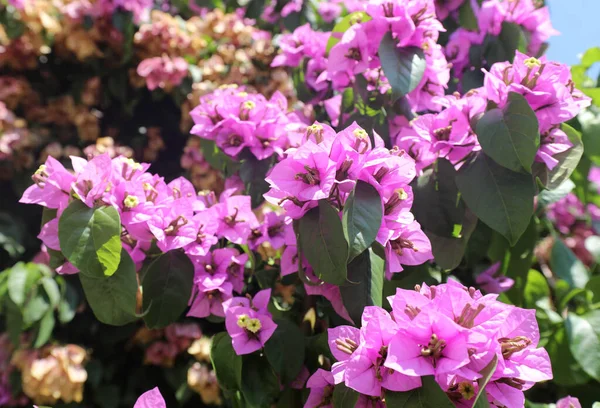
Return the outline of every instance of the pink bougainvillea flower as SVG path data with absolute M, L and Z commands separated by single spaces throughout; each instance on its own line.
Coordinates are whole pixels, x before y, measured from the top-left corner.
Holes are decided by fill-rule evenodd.
M 500 269 L 501 263 L 497 262 L 489 268 L 478 275 L 476 279 L 477 284 L 479 284 L 484 291 L 488 293 L 501 293 L 506 291 L 510 289 L 514 284 L 514 280 L 504 275 L 498 273 Z
M 141 395 L 135 403 L 134 408 L 166 408 L 166 404 L 157 386 Z
M 66 170 L 62 164 L 52 157 L 50 155 L 46 160 L 45 164 L 41 165 L 32 177 L 34 184 L 26 189 L 19 202 L 29 204 L 38 204 L 52 209 L 65 208 L 68 204 L 71 185 L 75 180 L 75 176 Z
M 304 408 L 318 408 L 316 407 L 328 408 L 332 408 L 332 401 L 334 385 L 334 381 L 332 373 L 319 368 L 308 380 L 306 387 L 310 389 L 310 393 L 304 405 Z
M 561 399 L 557 401 L 556 406 L 556 408 L 582 408 L 578 398 L 568 396 L 566 397 Z

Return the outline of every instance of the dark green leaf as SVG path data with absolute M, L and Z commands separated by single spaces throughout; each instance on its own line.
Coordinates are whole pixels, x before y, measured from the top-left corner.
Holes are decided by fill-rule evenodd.
M 64 296 L 60 303 L 58 307 L 58 318 L 61 323 L 67 323 L 71 321 L 75 316 L 79 301 L 77 292 L 71 285 L 67 283 L 65 287 L 65 291 Z
M 340 291 L 344 305 L 350 316 L 357 325 L 360 324 L 363 311 L 366 306 L 382 306 L 382 302 L 383 284 L 385 272 L 385 255 L 383 247 L 379 243 L 375 243 L 377 249 L 370 248 L 354 259 L 348 266 L 348 279 L 350 283 L 340 287 Z
M 496 108 L 488 111 L 478 120 L 476 127 L 477 137 L 485 153 L 500 165 L 516 172 L 523 170 L 530 172 L 540 144 L 540 135 L 537 117 L 527 101 L 522 95 L 514 92 L 509 92 L 506 106 L 501 109 Z
M 302 368 L 304 363 L 305 346 L 303 333 L 297 325 L 290 321 L 285 319 L 276 319 L 277 328 L 269 340 L 265 343 L 264 350 L 267 359 L 275 371 L 279 374 L 282 384 L 287 384 L 296 379 Z
M 440 237 L 457 238 L 456 230 L 461 230 L 465 213 L 465 207 L 463 201 L 459 199 L 459 193 L 455 182 L 456 172 L 454 166 L 445 159 L 438 159 L 436 163 L 436 169 L 428 169 L 412 184 L 414 197 L 412 211 L 423 229 L 431 232 Z
M 47 343 L 51 336 L 55 325 L 55 319 L 54 314 L 51 308 L 43 317 L 39 324 L 39 326 L 35 342 L 33 346 L 35 348 L 41 347 Z
M 391 408 L 453 408 L 454 404 L 449 400 L 446 394 L 435 381 L 434 376 L 424 376 L 422 379 L 422 387 L 405 392 L 393 392 L 387 391 L 385 395 L 386 397 L 386 405 Z
M 9 298 L 5 298 L 6 311 L 6 328 L 10 339 L 12 343 L 16 346 L 20 346 L 20 336 L 23 329 L 23 316 L 18 306 Z
M 435 262 L 443 269 L 448 270 L 453 270 L 458 266 L 463 258 L 467 244 L 471 235 L 477 226 L 477 217 L 470 211 L 466 211 L 461 230 L 459 236 L 450 238 L 439 236 L 427 230 L 425 232 L 430 240 L 432 246 L 432 250 Z
M 476 159 L 463 167 L 457 175 L 456 182 L 466 204 L 477 216 L 483 222 L 506 237 L 511 245 L 515 244 L 527 227 L 533 211 L 533 200 L 535 192 L 535 186 L 530 175 L 511 171 L 501 166 L 481 152 Z
M 240 177 L 246 186 L 247 191 L 251 198 L 252 208 L 256 208 L 264 202 L 263 194 L 269 190 L 269 186 L 265 179 L 267 173 L 271 167 L 272 162 L 270 159 L 260 160 L 256 159 L 253 154 L 249 154 L 247 158 L 243 160 L 239 171 Z
M 550 357 L 553 373 L 553 382 L 562 386 L 573 386 L 587 383 L 590 379 L 588 375 L 583 371 L 571 353 L 565 328 L 561 324 L 561 327 L 553 333 L 545 347 Z
M 23 309 L 23 321 L 26 326 L 27 327 L 40 320 L 47 313 L 50 308 L 49 304 L 43 297 L 38 295 L 30 299 L 25 305 Z
M 358 11 L 349 14 L 346 16 L 335 25 L 326 46 L 326 53 L 328 54 L 333 47 L 338 43 L 339 43 L 344 32 L 345 32 L 353 25 L 357 23 L 363 23 L 372 19 L 366 12 Z
M 143 318 L 149 328 L 161 328 L 173 323 L 179 318 L 186 308 L 192 292 L 194 269 L 193 264 L 185 253 L 177 250 L 173 250 L 159 256 L 149 267 L 143 280 L 143 309 L 148 312 Z
M 552 190 L 543 190 L 538 196 L 538 205 L 545 207 L 560 200 L 565 197 L 575 188 L 575 184 L 569 179 L 567 179 L 556 188 Z
M 536 217 L 532 217 L 525 231 L 514 246 L 509 247 L 507 241 L 507 253 L 505 253 L 502 265 L 502 273 L 516 281 L 513 286 L 506 294 L 513 303 L 518 306 L 522 306 L 524 301 L 524 296 L 523 292 L 529 271 L 533 262 L 534 253 L 534 249 L 539 240 L 538 225 L 538 221 Z
M 565 326 L 569 342 L 569 347 L 573 356 L 587 374 L 600 382 L 600 339 L 594 329 L 587 315 L 579 316 L 573 313 L 569 313 L 565 322 Z
M 216 333 L 212 340 L 210 355 L 214 370 L 220 386 L 224 389 L 229 390 L 235 390 L 241 388 L 242 378 L 242 357 L 237 355 L 233 349 L 231 339 L 226 332 Z
M 41 279 L 41 283 L 50 301 L 52 308 L 56 308 L 59 305 L 61 296 L 59 288 L 56 282 L 53 278 L 49 277 L 45 277 Z
M 378 53 L 383 71 L 388 80 L 392 90 L 392 100 L 395 101 L 416 89 L 423 77 L 427 64 L 422 49 L 417 47 L 397 47 L 397 40 L 394 39 L 389 31 L 384 36 L 380 43 Z
M 498 363 L 498 359 L 495 354 L 493 358 L 490 362 L 480 373 L 482 376 L 478 381 L 479 388 L 478 392 L 473 401 L 473 408 L 489 408 L 490 406 L 486 396 L 485 389 L 496 369 Z
M 249 407 L 256 408 L 270 407 L 275 401 L 279 395 L 280 391 L 280 384 L 274 371 L 265 357 L 262 357 L 257 354 L 251 354 L 244 357 L 242 369 L 242 391 L 245 399 Z
M 555 237 L 550 259 L 550 268 L 558 277 L 566 281 L 571 287 L 580 288 L 584 288 L 590 277 L 589 272 L 585 266 L 576 256 L 564 243 L 557 235 Z
M 298 229 L 300 243 L 302 251 L 318 277 L 329 283 L 340 285 L 346 282 L 347 270 L 346 264 L 348 256 L 348 244 L 344 236 L 342 224 L 337 211 L 325 200 L 319 200 L 319 206 L 310 210 L 300 219 Z
M 383 214 L 382 202 L 379 194 L 373 186 L 363 181 L 359 180 L 353 190 L 348 197 L 343 210 L 342 224 L 344 235 L 349 245 L 349 252 L 348 261 L 350 261 L 367 249 L 374 242 L 380 227 Z
M 561 128 L 567 135 L 570 141 L 573 145 L 571 148 L 564 152 L 552 156 L 560 162 L 552 169 L 542 181 L 546 187 L 551 190 L 556 188 L 562 184 L 567 179 L 568 179 L 576 168 L 583 154 L 583 144 L 580 136 L 578 132 L 570 126 L 565 123 L 562 123 Z
M 99 321 L 103 323 L 117 326 L 126 324 L 136 320 L 136 300 L 138 288 L 135 266 L 131 258 L 125 249 L 122 249 L 121 257 L 121 261 L 117 270 L 111 277 L 97 277 L 78 274 L 87 300 L 94 314 Z
M 88 207 L 82 201 L 74 200 L 65 210 L 59 220 L 58 233 L 62 252 L 72 264 L 80 270 L 82 274 L 94 277 L 110 276 L 116 271 L 120 261 L 121 247 L 120 237 L 121 227 L 119 213 L 114 207 L 110 206 L 93 209 Z
M 332 402 L 333 408 L 354 408 L 358 400 L 360 394 L 354 390 L 350 388 L 346 387 L 344 383 L 340 383 L 335 386 L 332 397 Z
M 470 1 L 466 1 L 459 9 L 459 24 L 464 28 L 471 31 L 478 31 L 478 23 L 477 19 L 470 3 Z
M 487 37 L 488 46 L 485 53 L 486 64 L 490 66 L 496 62 L 513 61 L 516 51 L 526 52 L 525 47 L 525 36 L 522 27 L 515 23 L 503 22 L 500 34 L 497 38 L 490 36 Z

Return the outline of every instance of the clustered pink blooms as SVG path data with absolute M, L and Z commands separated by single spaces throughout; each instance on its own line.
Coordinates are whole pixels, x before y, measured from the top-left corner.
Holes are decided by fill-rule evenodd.
M 499 37 L 504 22 L 517 24 L 526 32 L 528 40 L 528 54 L 537 55 L 541 52 L 543 44 L 552 36 L 560 34 L 551 26 L 549 11 L 546 6 L 540 6 L 539 2 L 535 0 L 504 1 L 500 0 L 484 0 L 480 6 L 477 1 L 463 0 L 462 2 L 469 1 L 478 25 L 478 30 L 472 31 L 462 27 L 453 32 L 446 47 L 446 55 L 451 63 L 455 75 L 459 77 L 470 67 L 469 50 L 473 47 L 483 44 L 487 35 Z M 452 7 L 447 9 L 437 8 L 442 13 L 441 20 L 446 10 L 457 7 L 456 2 L 452 2 Z
M 485 71 L 484 88 L 487 98 L 501 107 L 505 106 L 510 92 L 515 92 L 523 95 L 537 116 L 541 138 L 540 147 L 536 156 L 536 161 L 544 163 L 549 169 L 553 169 L 559 161 L 552 156 L 569 149 L 572 145 L 567 136 L 560 128 L 561 124 L 575 117 L 584 108 L 590 105 L 591 99 L 575 88 L 569 67 L 564 64 L 547 61 L 544 56 L 539 59 L 528 56 L 517 51 L 513 63 L 503 62 L 497 63 L 492 66 L 489 72 Z
M 235 352 L 239 355 L 248 354 L 261 349 L 274 332 L 277 326 L 273 320 L 270 312 L 267 310 L 271 295 L 271 289 L 266 289 L 259 292 L 251 299 L 248 297 L 235 297 L 223 303 L 223 307 L 225 310 L 225 323 L 227 331 L 232 339 L 232 345 Z
M 100 0 L 96 1 L 80 0 L 65 2 L 60 11 L 71 18 L 77 20 L 85 18 L 86 16 L 95 17 L 99 17 L 110 16 L 119 10 L 133 13 L 133 21 L 138 23 L 148 17 L 153 4 L 153 0 Z M 23 4 L 28 2 L 23 0 Z
M 199 104 L 190 113 L 195 124 L 192 129 L 191 133 L 204 139 L 212 140 L 223 152 L 232 157 L 238 158 L 244 149 L 248 149 L 256 159 L 262 160 L 275 155 L 280 156 L 290 143 L 289 135 L 297 124 L 296 115 L 287 113 L 287 100 L 281 93 L 275 92 L 271 98 L 267 100 L 262 94 L 246 92 L 242 87 L 231 85 L 222 87 L 202 97 Z
M 321 74 L 317 82 L 330 81 L 334 90 L 341 90 L 353 83 L 356 75 L 363 74 L 384 78 L 378 54 L 379 46 L 384 35 L 389 32 L 397 43 L 397 48 L 417 47 L 423 50 L 427 64 L 424 74 L 418 86 L 405 97 L 415 111 L 432 110 L 439 110 L 439 106 L 432 101 L 432 96 L 442 96 L 449 80 L 450 66 L 447 62 L 442 48 L 437 42 L 439 32 L 444 31 L 442 24 L 436 17 L 433 2 L 426 0 L 421 0 L 410 2 L 391 2 L 383 0 L 371 0 L 365 4 L 364 10 L 371 19 L 367 21 L 354 24 L 344 32 L 339 42 L 329 52 L 326 71 Z M 382 86 L 387 87 L 386 81 L 381 79 Z
M 439 158 L 445 158 L 458 168 L 470 153 L 481 150 L 475 131 L 472 127 L 473 119 L 484 112 L 488 101 L 483 95 L 482 90 L 473 90 L 462 96 L 457 94 L 435 99 L 445 109 L 436 114 L 424 114 L 411 121 L 410 126 L 401 126 L 395 142 L 397 146 L 405 150 L 415 159 L 418 172 L 432 164 Z
M 568 234 L 577 221 L 583 219 L 585 214 L 585 209 L 584 205 L 575 194 L 569 193 L 563 198 L 556 202 L 549 205 L 546 209 L 546 215 L 552 222 L 559 231 L 563 234 Z
M 147 88 L 152 91 L 158 88 L 164 89 L 168 91 L 173 87 L 179 85 L 188 74 L 188 64 L 185 59 L 178 57 L 172 58 L 166 55 L 159 57 L 147 58 L 140 62 L 137 68 L 137 74 L 146 79 Z
M 145 351 L 145 363 L 161 366 L 170 366 L 177 356 L 187 350 L 191 345 L 193 341 L 202 337 L 202 333 L 199 326 L 193 323 L 177 323 L 168 326 L 164 331 L 164 340 L 154 341 Z
M 266 214 L 264 223 L 260 224 L 251 208 L 249 196 L 237 195 L 239 187 L 229 183 L 219 199 L 212 193 L 198 195 L 190 182 L 181 176 L 167 184 L 163 178 L 147 172 L 149 166 L 121 156 L 111 159 L 107 153 L 96 156 L 89 161 L 72 156 L 73 173 L 65 169 L 61 163 L 51 157 L 33 175 L 34 184 L 26 190 L 20 202 L 40 205 L 57 211 L 57 217 L 44 225 L 39 237 L 48 248 L 61 251 L 58 235 L 58 220 L 74 196 L 90 207 L 110 205 L 119 211 L 123 230 L 122 243 L 139 269 L 146 257 L 146 252 L 154 242 L 162 252 L 183 248 L 195 267 L 194 287 L 189 315 L 197 317 L 205 317 L 212 313 L 219 316 L 224 316 L 221 303 L 232 297 L 232 291 L 239 293 L 243 290 L 244 266 L 248 257 L 235 248 L 210 249 L 221 239 L 240 245 L 249 244 L 253 248 L 268 239 L 272 239 L 275 246 L 283 244 L 283 238 L 279 237 L 283 225 L 290 222 L 278 216 Z M 67 262 L 56 270 L 60 273 L 78 273 L 77 268 Z
M 429 166 L 439 158 L 445 158 L 459 168 L 471 152 L 481 150 L 474 128 L 475 124 L 490 102 L 501 108 L 507 104 L 509 93 L 514 92 L 523 95 L 535 113 L 538 120 L 541 139 L 539 148 L 535 160 L 546 165 L 549 169 L 553 169 L 559 162 L 554 156 L 571 148 L 572 144 L 559 125 L 573 118 L 584 108 L 590 105 L 590 99 L 574 87 L 569 67 L 563 64 L 548 61 L 543 57 L 539 59 L 527 56 L 517 51 L 513 63 L 503 62 L 494 64 L 489 71 L 485 71 L 484 87 L 471 90 L 461 97 L 458 93 L 432 99 L 445 109 L 438 113 L 422 115 L 414 119 L 407 125 L 396 126 L 395 143 L 415 158 L 418 172 Z
M 407 391 L 421 386 L 421 377 L 433 375 L 440 386 L 457 406 L 467 406 L 478 390 L 477 380 L 483 376 L 479 373 L 497 358 L 497 366 L 485 390 L 490 402 L 508 408 L 520 408 L 524 406 L 524 392 L 536 382 L 550 380 L 552 375 L 549 357 L 544 348 L 536 348 L 539 340 L 539 331 L 535 317 L 535 310 L 527 310 L 499 302 L 495 294 L 482 295 L 479 291 L 452 280 L 436 286 L 417 285 L 414 290 L 397 289 L 396 295 L 387 298 L 393 308 L 391 314 L 379 307 L 373 306 L 364 309 L 361 329 L 349 326 L 339 326 L 329 330 L 328 339 L 332 354 L 338 360 L 333 365 L 330 373 L 319 369 L 306 383 L 311 392 L 306 407 L 316 407 L 331 395 L 331 385 L 342 383 L 360 393 L 365 397 L 376 401 L 385 396 L 385 391 Z
M 358 180 L 371 184 L 379 193 L 383 210 L 383 218 L 376 240 L 385 247 L 387 275 L 404 270 L 401 265 L 418 265 L 432 258 L 431 244 L 410 211 L 413 199 L 412 191 L 409 185 L 415 175 L 415 162 L 404 151 L 396 148 L 390 150 L 384 147 L 383 140 L 375 134 L 374 146 L 366 131 L 354 123 L 337 134 L 331 127 L 317 122 L 307 128 L 303 143 L 297 148 L 288 149 L 283 160 L 276 165 L 267 176 L 266 180 L 271 188 L 264 196 L 266 201 L 284 208 L 290 218 L 299 219 L 309 210 L 317 206 L 319 200 L 326 200 L 341 211 L 346 200 Z M 282 273 L 286 274 L 286 266 L 293 255 L 286 250 L 282 260 Z

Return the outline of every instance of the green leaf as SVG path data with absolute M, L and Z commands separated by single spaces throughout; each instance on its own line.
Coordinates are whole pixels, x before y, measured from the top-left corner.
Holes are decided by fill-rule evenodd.
M 384 36 L 380 43 L 378 53 L 383 71 L 392 89 L 392 99 L 394 102 L 417 88 L 423 77 L 425 70 L 427 64 L 422 49 L 417 47 L 406 47 L 398 48 L 396 39 L 395 41 L 389 31 Z
M 120 237 L 121 227 L 119 213 L 114 207 L 110 206 L 93 209 L 88 207 L 82 201 L 74 200 L 65 210 L 59 220 L 58 232 L 61 249 L 66 258 L 85 275 L 93 277 L 111 276 L 117 269 L 120 261 L 121 247 Z
M 596 161 L 600 159 L 600 114 L 597 109 L 585 109 L 576 117 L 581 125 L 582 139 L 584 147 L 584 154 L 589 158 Z
M 486 224 L 506 237 L 511 245 L 515 244 L 527 227 L 533 211 L 533 200 L 535 192 L 535 186 L 530 175 L 511 171 L 501 166 L 481 152 L 474 160 L 459 170 L 456 180 L 457 185 L 467 206 Z
M 35 342 L 33 346 L 35 348 L 41 347 L 47 343 L 51 336 L 55 325 L 55 319 L 54 314 L 51 308 L 43 317 L 39 325 Z
M 279 374 L 282 384 L 287 384 L 293 381 L 298 375 L 303 367 L 304 361 L 305 348 L 304 335 L 298 326 L 289 320 L 285 319 L 276 319 L 277 327 L 270 339 L 265 343 L 264 348 L 265 354 L 267 359 L 277 374 Z
M 550 294 L 550 290 L 546 278 L 538 271 L 531 269 L 528 273 L 526 282 L 523 290 L 524 302 L 524 307 L 530 309 L 536 308 L 536 304 L 541 300 L 549 298 Z
M 478 22 L 469 0 L 460 7 L 459 12 L 459 24 L 464 28 L 471 31 L 477 31 L 479 27 L 478 26 Z
M 592 298 L 593 302 L 600 302 L 600 275 L 596 275 L 591 278 L 588 282 L 584 288 L 592 293 Z
M 600 47 L 592 47 L 594 48 L 589 48 L 583 55 L 581 59 L 581 63 L 584 67 L 588 68 L 592 66 L 595 62 L 600 62 Z
M 193 264 L 185 253 L 177 250 L 173 250 L 159 256 L 150 265 L 143 279 L 143 309 L 147 311 L 144 320 L 147 326 L 152 329 L 165 327 L 178 319 L 187 307 L 192 291 L 194 272 Z
M 449 400 L 446 394 L 435 381 L 434 376 L 425 376 L 420 378 L 422 379 L 422 387 L 404 392 L 394 392 L 386 391 L 385 397 L 387 406 L 391 408 L 453 408 L 454 404 Z
M 348 256 L 348 244 L 345 238 L 342 224 L 337 211 L 325 200 L 319 200 L 319 206 L 310 210 L 299 220 L 298 227 L 299 238 L 302 252 L 312 267 L 317 277 L 329 283 L 340 285 L 346 282 L 347 270 L 346 264 Z
M 332 402 L 333 408 L 354 408 L 358 400 L 360 394 L 354 390 L 350 388 L 346 387 L 344 383 L 340 383 L 335 386 L 332 397 Z
M 50 301 L 52 308 L 58 307 L 61 297 L 60 291 L 58 285 L 54 279 L 49 277 L 45 277 L 41 279 L 41 283 Z
M 558 236 L 555 236 L 550 259 L 550 268 L 558 277 L 566 281 L 571 287 L 580 288 L 584 288 L 590 278 L 589 272 L 585 266 L 576 256 L 564 243 Z
M 50 310 L 50 306 L 42 296 L 35 296 L 29 300 L 26 304 L 23 309 L 23 322 L 27 327 L 38 321 Z
M 383 214 L 382 202 L 379 194 L 373 186 L 363 181 L 358 180 L 355 187 L 348 197 L 343 210 L 342 225 L 345 238 L 349 244 L 349 252 L 348 261 L 352 260 L 357 256 L 370 247 L 375 240 L 380 227 Z
M 266 359 L 257 354 L 251 354 L 244 357 L 242 369 L 242 391 L 245 399 L 249 407 L 256 408 L 270 407 L 275 401 L 280 393 L 280 386 L 275 372 Z
M 355 324 L 360 325 L 362 315 L 363 311 L 366 306 L 382 306 L 383 283 L 385 274 L 385 255 L 384 248 L 378 243 L 374 243 L 375 248 L 370 248 L 354 259 L 348 266 L 348 279 L 350 283 L 340 287 L 341 296 L 345 307 Z
M 38 266 L 32 263 L 26 264 L 19 262 L 12 267 L 9 271 L 3 273 L 8 273 L 7 286 L 9 297 L 17 306 L 21 307 L 25 301 L 26 297 L 33 286 L 41 277 L 41 273 Z
M 565 327 L 561 325 L 561 327 L 553 333 L 545 347 L 550 357 L 553 373 L 553 382 L 559 385 L 567 387 L 585 384 L 590 380 L 588 375 L 582 371 L 581 367 L 574 358 L 569 347 L 569 341 L 566 332 Z
M 565 321 L 565 326 L 569 342 L 569 347 L 573 356 L 587 374 L 598 381 L 600 381 L 600 339 L 589 319 L 589 315 L 579 316 L 573 313 L 569 313 Z M 596 313 L 600 313 L 597 309 Z
M 242 162 L 239 173 L 241 179 L 245 185 L 247 191 L 251 198 L 251 205 L 253 209 L 261 205 L 264 201 L 263 194 L 269 191 L 269 186 L 265 179 L 267 173 L 271 167 L 272 161 L 270 158 L 262 160 L 256 159 L 254 155 L 250 153 Z
M 523 292 L 529 271 L 533 262 L 534 253 L 534 249 L 539 240 L 538 225 L 539 223 L 536 217 L 532 217 L 525 231 L 514 246 L 510 247 L 506 244 L 507 248 L 507 252 L 505 253 L 502 265 L 502 270 L 503 274 L 513 279 L 515 283 L 511 289 L 506 294 L 513 303 L 518 306 L 522 306 L 524 302 L 524 296 Z
M 488 36 L 487 39 L 488 46 L 485 53 L 485 58 L 486 64 L 490 66 L 496 62 L 513 61 L 516 51 L 526 52 L 525 45 L 525 36 L 523 30 L 519 25 L 514 23 L 504 22 L 499 36 L 497 37 Z
M 457 237 L 445 237 L 439 236 L 430 231 L 424 230 L 430 240 L 432 247 L 432 251 L 436 264 L 445 270 L 453 270 L 461 263 L 469 240 L 478 223 L 477 218 L 471 211 L 466 210 L 460 233 Z
M 575 188 L 575 184 L 569 179 L 564 180 L 558 187 L 552 190 L 543 190 L 538 196 L 538 205 L 545 207 L 553 203 L 557 202 L 565 197 Z
M 214 371 L 221 388 L 228 390 L 233 390 L 240 389 L 242 381 L 242 357 L 236 354 L 232 346 L 232 340 L 226 332 L 216 333 L 212 340 L 210 352 L 210 356 Z
M 486 396 L 485 389 L 496 369 L 498 363 L 498 359 L 495 354 L 493 358 L 483 369 L 480 373 L 483 376 L 478 380 L 479 390 L 473 401 L 473 408 L 489 408 L 490 406 Z
M 541 173 L 538 176 L 547 189 L 552 190 L 558 187 L 567 179 L 568 179 L 576 168 L 583 154 L 583 144 L 580 136 L 578 132 L 570 126 L 565 123 L 562 123 L 561 128 L 567 135 L 570 141 L 573 145 L 571 148 L 564 152 L 559 153 L 553 156 L 553 157 L 559 161 L 555 168 L 550 171 L 543 164 Z
M 22 332 L 23 328 L 23 316 L 18 306 L 9 298 L 5 298 L 6 309 L 6 329 L 8 333 L 10 339 L 12 343 L 16 346 L 20 346 L 20 336 Z
M 510 92 L 506 106 L 501 109 L 492 109 L 486 112 L 477 123 L 476 132 L 478 139 L 485 153 L 500 165 L 516 172 L 523 170 L 530 172 L 533 163 L 540 144 L 539 124 L 536 115 L 525 98 L 518 93 Z
M 135 266 L 131 258 L 125 249 L 122 249 L 121 256 L 121 261 L 117 270 L 111 277 L 98 277 L 78 274 L 87 300 L 94 314 L 99 321 L 106 324 L 118 326 L 126 324 L 136 320 L 136 300 L 138 288 Z
M 459 197 L 459 192 L 455 182 L 456 171 L 453 165 L 446 159 L 437 159 L 436 168 L 427 170 L 412 184 L 414 199 L 412 211 L 416 219 L 424 230 L 432 232 L 439 237 L 457 238 L 456 226 L 462 226 L 465 215 L 465 207 L 463 201 Z
M 326 46 L 326 53 L 328 54 L 335 45 L 340 42 L 343 34 L 345 32 L 353 25 L 357 23 L 363 23 L 372 19 L 366 12 L 358 11 L 349 14 L 346 16 L 335 25 L 332 31 Z
M 65 291 L 62 299 L 58 307 L 58 318 L 61 323 L 67 323 L 71 321 L 74 317 L 79 303 L 78 294 L 76 290 L 68 283 L 65 286 Z

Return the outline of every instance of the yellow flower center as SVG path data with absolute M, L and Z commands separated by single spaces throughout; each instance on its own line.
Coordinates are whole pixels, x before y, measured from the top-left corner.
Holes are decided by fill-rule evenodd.
M 41 165 L 40 165 L 38 169 L 37 169 L 35 173 L 36 175 L 40 175 L 44 173 L 46 170 L 47 166 L 43 164 Z
M 151 184 L 147 182 L 143 183 L 143 189 L 146 191 L 151 191 L 153 188 Z
M 130 167 L 134 170 L 140 170 L 142 167 L 142 165 L 134 160 L 130 158 L 126 158 L 124 162 Z
M 129 195 L 124 199 L 124 206 L 130 209 L 135 207 L 139 204 L 139 200 L 137 196 Z
M 237 95 L 238 96 L 243 97 L 247 97 L 248 95 L 248 93 L 244 91 L 240 91 L 242 92 L 238 92 Z
M 243 314 L 239 316 L 238 315 L 237 325 L 241 328 L 247 328 L 248 325 L 250 320 L 248 316 L 244 314 Z
M 246 327 L 247 330 L 253 333 L 257 333 L 261 328 L 261 324 L 259 319 L 255 318 L 253 318 L 249 320 Z
M 408 198 L 408 194 L 406 192 L 403 188 L 398 188 L 400 189 L 395 190 L 395 192 L 400 200 L 404 200 Z
M 541 65 L 541 61 L 534 57 L 530 57 L 524 61 L 524 65 L 529 68 L 533 68 L 535 66 L 540 67 Z
M 308 125 L 307 130 L 310 132 L 317 132 L 323 130 L 323 129 L 322 125 L 316 124 L 314 124 L 309 126 Z
M 244 109 L 250 110 L 254 108 L 255 108 L 256 104 L 252 101 L 245 101 L 243 104 Z
M 458 386 L 458 390 L 464 399 L 468 400 L 472 399 L 475 395 L 475 389 L 472 383 L 468 382 L 460 382 Z
M 366 131 L 362 129 L 355 129 L 353 132 L 354 136 L 360 139 L 364 139 L 368 138 L 368 135 Z

